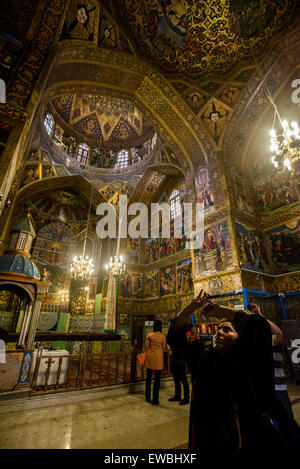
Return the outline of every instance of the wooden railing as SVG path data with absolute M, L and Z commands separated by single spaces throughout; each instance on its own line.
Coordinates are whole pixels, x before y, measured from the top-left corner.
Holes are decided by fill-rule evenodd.
M 35 367 L 31 383 L 31 395 L 69 391 L 80 389 L 94 388 L 122 384 L 134 383 L 145 380 L 146 376 L 146 372 L 145 367 L 137 364 L 137 352 L 135 349 L 130 352 L 95 354 L 69 354 L 54 356 L 49 353 L 42 356 L 37 356 Z M 164 354 L 164 368 L 162 372 L 162 377 L 167 377 L 171 376 L 170 365 L 170 354 L 168 350 Z

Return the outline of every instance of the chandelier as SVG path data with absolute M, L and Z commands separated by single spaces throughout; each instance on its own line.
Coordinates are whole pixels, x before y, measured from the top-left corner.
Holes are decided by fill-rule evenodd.
M 92 187 L 90 201 L 88 215 L 87 224 L 84 241 L 83 250 L 83 254 L 79 256 L 75 256 L 71 265 L 70 272 L 72 280 L 89 280 L 94 271 L 93 259 L 85 255 L 88 228 L 92 201 L 93 191 L 93 185 Z
M 79 280 L 88 280 L 91 276 L 94 271 L 93 261 L 91 257 L 90 259 L 87 255 L 85 258 L 83 254 L 78 257 L 76 255 L 73 259 L 70 270 L 72 279 Z
M 292 175 L 295 171 L 295 166 L 300 159 L 300 136 L 298 124 L 295 121 L 290 124 L 285 120 L 281 121 L 280 117 L 278 115 L 282 128 L 281 134 L 277 134 L 273 126 L 272 130 L 270 131 L 271 141 L 270 149 L 273 153 L 271 160 L 275 168 L 280 172 L 287 171 L 285 170 L 291 171 Z M 276 109 L 277 115 L 279 111 Z
M 114 261 L 112 257 L 110 257 L 110 261 L 109 264 L 106 264 L 105 267 L 108 273 L 114 276 L 118 276 L 124 273 L 125 269 L 125 264 L 123 264 L 123 257 L 121 256 L 116 255 L 115 257 L 114 255 Z

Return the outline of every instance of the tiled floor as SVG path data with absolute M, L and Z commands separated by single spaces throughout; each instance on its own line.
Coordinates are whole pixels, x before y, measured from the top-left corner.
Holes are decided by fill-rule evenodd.
M 66 449 L 70 448 L 75 449 L 164 449 L 179 447 L 184 448 L 188 439 L 188 424 L 189 406 L 179 406 L 177 402 L 168 402 L 168 398 L 172 395 L 173 388 L 171 382 L 160 391 L 160 406 L 154 407 L 145 401 L 142 389 L 133 395 L 123 391 L 113 393 L 109 392 L 95 393 L 91 394 L 89 400 L 75 401 L 76 397 L 53 398 L 51 404 L 49 399 L 48 407 L 40 407 L 15 411 L 17 408 L 14 403 L 0 406 L 0 449 Z M 300 425 L 300 386 L 289 386 L 291 400 L 295 402 L 293 408 L 296 419 Z M 42 400 L 35 400 L 32 405 L 39 406 Z

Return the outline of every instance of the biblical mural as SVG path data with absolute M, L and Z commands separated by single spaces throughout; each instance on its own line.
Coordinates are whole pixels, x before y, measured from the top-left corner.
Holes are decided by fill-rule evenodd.
M 268 238 L 272 254 L 272 258 L 275 270 L 275 273 L 293 272 L 300 269 L 300 220 L 266 231 Z
M 158 260 L 159 258 L 159 240 L 157 239 L 151 239 L 151 238 L 146 240 L 145 247 L 145 262 L 146 264 L 151 263 Z
M 184 260 L 177 264 L 177 289 L 178 293 L 191 291 L 193 290 L 192 269 L 192 263 L 191 258 Z
M 36 181 L 40 179 L 40 165 L 36 164 L 38 165 L 27 165 L 24 170 L 23 176 L 21 181 L 20 188 L 24 187 L 24 186 Z
M 131 283 L 131 277 L 129 273 L 127 272 L 125 272 L 121 277 L 121 293 L 123 298 L 127 298 L 131 297 L 131 290 L 132 292 Z
M 94 27 L 95 21 L 96 7 L 93 2 L 87 0 L 83 0 L 81 4 L 78 3 L 77 0 L 71 0 L 69 8 L 65 22 L 63 26 L 60 39 L 62 40 L 69 39 L 73 39 L 88 41 L 94 41 Z
M 26 202 L 32 211 L 33 215 L 36 214 L 44 219 L 53 220 L 60 220 L 69 223 L 77 223 L 81 221 L 86 221 L 89 210 L 89 204 L 81 200 L 79 196 L 73 192 L 67 191 L 54 191 L 44 192 L 26 200 Z
M 135 240 L 135 239 L 128 238 L 127 241 L 126 260 L 126 262 L 131 263 L 138 263 L 139 261 L 140 244 L 140 240 L 139 239 Z
M 241 170 L 237 167 L 232 167 L 230 168 L 233 187 L 233 200 L 237 205 L 238 209 L 242 212 L 252 215 L 254 214 L 254 210 L 252 204 L 249 187 L 248 187 L 246 179 L 242 174 Z
M 175 265 L 166 267 L 160 269 L 160 296 L 163 296 L 169 294 L 175 293 L 176 287 L 176 280 Z
M 159 296 L 159 269 L 158 269 L 151 271 L 144 274 L 144 295 L 146 298 L 149 297 L 154 297 Z
M 138 298 L 142 298 L 144 296 L 143 279 L 143 274 L 139 273 L 132 273 L 132 277 L 131 275 L 132 281 L 132 297 Z
M 161 238 L 160 241 L 160 250 L 159 248 L 160 259 L 162 259 L 170 255 L 175 254 L 176 250 L 176 239 L 172 238 Z
M 228 225 L 226 221 L 206 229 L 204 235 L 204 243 L 201 249 L 195 251 L 195 276 L 198 277 L 207 275 L 222 271 L 225 271 L 232 268 L 232 251 L 229 234 Z
M 246 269 L 260 272 L 271 273 L 270 265 L 269 264 L 267 254 L 264 246 L 264 242 L 262 233 L 255 230 L 249 229 L 239 223 L 235 222 L 240 263 L 241 267 Z
M 214 206 L 214 199 L 212 191 L 211 183 L 208 170 L 205 168 L 199 168 L 196 174 L 195 178 L 196 200 L 197 203 L 204 203 L 204 210 L 208 213 L 212 211 Z
M 241 0 L 234 0 L 221 4 L 216 0 L 208 2 L 203 1 L 193 2 L 186 0 L 148 0 L 144 2 L 142 7 L 140 0 L 120 0 L 120 5 L 126 26 L 133 32 L 136 44 L 143 53 L 156 60 L 165 73 L 182 73 L 193 79 L 208 73 L 225 72 L 231 69 L 239 61 L 245 57 L 252 57 L 255 52 L 263 49 L 271 35 L 277 33 L 290 22 L 295 1 L 285 3 L 277 7 L 276 2 L 267 0 L 256 0 L 245 2 Z M 253 38 L 251 45 L 246 41 L 237 41 L 237 35 L 246 38 Z M 230 29 L 234 34 L 227 34 Z
M 213 138 L 217 145 L 221 142 L 225 129 L 225 125 L 228 119 L 229 114 L 229 110 L 220 103 L 216 101 L 212 101 L 205 109 L 203 113 L 201 114 L 201 118 L 207 129 Z
M 27 160 L 27 161 L 31 161 L 35 162 L 40 160 L 40 150 L 36 149 L 31 149 L 28 155 Z
M 252 171 L 253 187 L 259 210 L 264 215 L 268 215 L 271 211 L 294 203 L 298 201 L 298 197 L 292 180 L 288 172 L 278 173 L 271 162 L 264 159 L 257 158 L 253 166 Z

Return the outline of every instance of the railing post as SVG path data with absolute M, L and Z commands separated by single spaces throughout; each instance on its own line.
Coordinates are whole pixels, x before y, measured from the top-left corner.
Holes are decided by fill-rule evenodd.
M 130 379 L 132 383 L 136 382 L 137 363 L 137 346 L 135 343 L 132 348 L 131 359 L 131 368 Z

